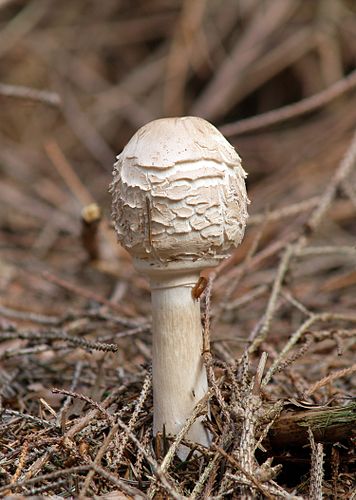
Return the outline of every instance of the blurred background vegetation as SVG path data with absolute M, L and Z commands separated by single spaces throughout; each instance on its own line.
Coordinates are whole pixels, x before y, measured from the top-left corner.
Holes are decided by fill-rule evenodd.
M 77 1 L 27 0 L 2 0 L 0 4 L 0 83 L 50 91 L 53 105 L 0 95 L 1 116 L 0 131 L 2 171 L 9 182 L 27 188 L 31 179 L 32 190 L 39 191 L 45 177 L 54 182 L 58 179 L 45 152 L 47 142 L 54 139 L 87 186 L 100 201 L 107 203 L 106 187 L 114 155 L 119 152 L 136 129 L 148 121 L 159 117 L 189 114 L 202 116 L 218 126 L 271 110 L 295 102 L 324 90 L 353 71 L 355 67 L 356 6 L 354 0 L 134 0 Z M 250 132 L 246 135 L 227 134 L 242 155 L 252 188 L 256 187 L 253 210 L 260 204 L 259 180 L 273 181 L 275 173 L 299 196 L 310 196 L 324 179 L 327 167 L 339 157 L 355 119 L 355 106 L 349 95 L 314 114 L 271 128 Z M 275 202 L 277 194 L 271 182 L 267 191 L 263 193 L 263 203 Z

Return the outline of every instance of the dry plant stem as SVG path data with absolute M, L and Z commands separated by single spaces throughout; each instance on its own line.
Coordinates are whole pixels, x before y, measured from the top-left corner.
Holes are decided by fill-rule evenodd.
M 69 391 L 53 388 L 52 393 L 59 393 L 71 396 L 85 401 L 98 410 L 107 418 L 111 426 L 117 425 L 123 430 L 142 453 L 151 466 L 155 475 L 162 485 L 171 496 L 174 499 L 180 500 L 185 497 L 180 496 L 170 483 L 155 459 L 144 449 L 139 441 L 128 426 L 120 419 L 117 414 L 114 418 L 105 408 L 105 407 L 88 397 L 82 394 L 76 393 Z
M 57 394 L 63 394 L 74 398 L 78 398 L 88 403 L 98 409 L 108 420 L 110 424 L 113 424 L 114 420 L 113 416 L 99 403 L 86 396 L 82 394 L 67 390 L 62 389 L 52 388 L 52 393 Z
M 245 73 L 245 78 L 240 79 L 234 93 L 234 101 L 235 105 L 245 97 L 250 94 L 264 83 L 292 65 L 314 49 L 316 42 L 315 31 L 306 27 L 305 28 L 297 29 L 286 38 L 283 44 L 279 44 L 263 55 L 259 61 L 252 65 L 249 71 Z
M 341 95 L 353 89 L 356 85 L 356 69 L 346 77 L 338 81 L 326 89 L 319 93 L 293 104 L 255 116 L 233 123 L 229 123 L 219 128 L 224 135 L 229 136 L 251 132 L 269 126 L 294 118 L 321 108 Z
M 263 352 L 260 358 L 260 360 L 257 368 L 255 377 L 254 378 L 254 382 L 252 391 L 254 395 L 259 395 L 260 393 L 262 379 L 266 364 L 268 355 L 266 352 Z
M 356 155 L 356 132 L 355 130 L 351 140 L 350 145 L 338 167 L 332 180 L 322 196 L 319 204 L 313 213 L 308 223 L 308 225 L 311 230 L 315 230 L 331 204 L 340 185 L 349 175 L 355 165 Z
M 278 253 L 280 250 L 285 248 L 296 237 L 295 233 L 288 234 L 277 241 L 275 241 L 265 248 L 257 253 L 249 262 L 246 266 L 245 270 L 250 271 L 261 265 L 262 261 Z M 233 266 L 235 263 L 234 253 L 230 258 L 222 262 L 212 276 L 214 277 L 216 287 L 223 288 L 227 286 L 236 276 L 239 277 L 241 272 L 240 268 L 243 264 L 233 268 L 224 274 L 222 274 L 227 268 Z
M 308 211 L 318 205 L 320 197 L 319 196 L 315 196 L 305 200 L 289 205 L 280 207 L 272 211 L 268 212 L 268 221 L 271 222 L 278 221 L 284 218 L 292 217 L 292 216 L 301 214 L 303 212 Z M 249 226 L 257 225 L 265 222 L 266 218 L 266 213 L 257 213 L 249 217 Z
M 11 85 L 0 83 L 0 96 L 10 97 L 24 99 L 32 101 L 39 102 L 55 107 L 59 107 L 61 104 L 61 100 L 60 96 L 56 93 L 44 90 L 41 90 L 23 86 Z
M 339 474 L 340 466 L 340 454 L 338 449 L 337 444 L 336 445 L 332 447 L 331 454 L 331 468 L 332 480 L 333 494 L 334 498 L 337 498 L 337 486 Z
M 57 417 L 57 424 L 61 429 L 64 434 L 65 428 L 66 418 L 69 406 L 72 400 L 71 396 L 67 396 L 61 408 L 58 412 Z M 78 361 L 75 370 L 73 377 L 72 383 L 70 389 L 72 392 L 75 391 L 80 377 L 83 365 L 82 361 Z
M 44 272 L 42 275 L 44 279 L 53 283 L 60 287 L 72 292 L 72 293 L 77 294 L 106 306 L 115 311 L 119 313 L 128 315 L 132 317 L 132 312 L 124 305 L 117 304 L 91 291 L 68 282 L 60 278 L 59 278 L 48 272 Z M 132 324 L 137 324 L 136 320 L 132 320 Z
M 352 257 L 356 257 L 356 248 L 351 246 L 344 246 L 333 246 L 309 246 L 305 248 L 300 249 L 296 254 L 297 257 L 306 257 L 316 255 L 331 255 L 336 254 L 348 256 Z
M 310 311 L 300 302 L 290 293 L 290 291 L 282 289 L 281 293 L 284 298 L 297 309 L 307 316 L 311 316 L 313 313 Z
M 286 491 L 276 483 L 271 480 L 268 485 L 264 485 L 264 490 L 267 491 L 270 496 L 266 496 L 266 498 L 277 499 L 275 498 L 280 498 L 288 500 L 305 500 L 305 497 L 297 496 L 293 495 Z M 251 481 L 241 479 L 241 476 L 237 476 L 228 472 L 226 476 L 236 482 L 248 486 L 251 484 Z M 249 500 L 253 500 L 256 498 L 255 495 L 248 497 Z M 236 490 L 230 490 L 231 493 Z
M 130 498 L 134 498 L 135 500 L 139 500 L 147 498 L 144 494 L 133 487 L 128 485 L 126 482 L 115 476 L 109 472 L 105 469 L 95 464 L 92 464 L 92 469 L 98 474 L 103 477 L 107 479 L 111 482 L 121 490 L 130 495 Z
M 118 428 L 118 424 L 115 424 L 110 430 L 109 434 L 107 435 L 94 460 L 94 465 L 99 465 L 107 450 L 110 444 L 114 438 L 117 432 Z M 85 497 L 86 493 L 95 474 L 95 470 L 93 469 L 89 471 L 79 495 L 79 497 Z
M 99 413 L 101 413 L 102 409 L 106 410 L 110 405 L 114 403 L 120 394 L 124 393 L 127 389 L 127 385 L 124 384 L 116 390 L 101 403 L 101 408 L 96 408 L 90 411 L 83 417 L 78 420 L 68 431 L 65 436 L 66 438 L 73 439 L 75 435 L 87 426 L 93 420 L 97 417 Z
M 230 455 L 224 450 L 220 447 L 213 443 L 212 447 L 222 455 L 231 465 L 239 470 L 261 493 L 265 495 L 265 497 L 271 499 L 273 498 L 263 486 L 262 484 L 255 479 L 254 475 L 250 473 L 246 470 L 243 467 L 234 457 Z
M 174 441 L 167 452 L 160 466 L 160 470 L 163 474 L 168 470 L 173 460 L 176 453 L 179 454 L 179 447 L 181 442 L 186 435 L 198 416 L 202 411 L 206 408 L 209 397 L 212 391 L 210 388 L 210 390 L 199 403 L 198 403 L 190 417 L 186 420 L 185 424 L 175 438 Z M 154 499 L 157 489 L 156 481 L 151 486 L 147 496 Z
M 0 493 L 3 494 L 4 490 L 10 489 L 12 490 L 18 487 L 29 486 L 41 481 L 50 481 L 58 478 L 62 476 L 70 477 L 76 474 L 82 473 L 92 469 L 99 474 L 112 482 L 121 489 L 129 494 L 135 494 L 137 491 L 118 478 L 108 472 L 101 467 L 94 464 L 87 464 L 79 466 L 60 470 L 46 474 L 37 476 L 33 478 L 21 480 L 9 485 L 6 485 L 0 488 Z M 173 498 L 181 500 L 182 497 L 177 497 L 177 495 L 172 497 Z M 136 498 L 146 498 L 140 495 Z
M 189 500 L 195 500 L 200 497 L 199 496 L 201 493 L 205 483 L 209 478 L 213 472 L 217 465 L 221 460 L 221 457 L 218 451 L 213 458 L 208 464 L 201 475 L 200 474 L 199 480 L 195 486 L 189 498 Z
M 254 352 L 261 344 L 265 339 L 269 331 L 270 325 L 276 308 L 278 296 L 279 296 L 283 280 L 288 268 L 290 260 L 293 254 L 294 248 L 292 245 L 289 245 L 283 255 L 280 263 L 269 299 L 263 321 L 261 326 L 258 335 L 253 342 L 249 349 L 249 352 Z
M 210 348 L 210 326 L 211 304 L 210 300 L 212 291 L 213 279 L 209 278 L 208 284 L 205 291 L 205 313 L 204 317 L 203 340 L 203 358 L 209 384 L 213 389 L 216 397 L 219 403 L 225 418 L 227 422 L 230 422 L 230 414 L 228 410 L 227 405 L 223 398 L 222 394 L 218 386 L 215 375 L 214 370 L 213 363 L 213 359 Z
M 356 315 L 346 314 L 323 313 L 319 314 L 315 314 L 308 318 L 292 335 L 278 356 L 273 362 L 267 373 L 264 378 L 261 385 L 266 386 L 280 365 L 282 361 L 284 361 L 286 355 L 292 348 L 300 339 L 304 334 L 315 322 L 319 321 L 324 322 L 341 320 L 339 321 L 345 321 L 356 322 Z
M 243 471 L 248 473 L 252 476 L 254 472 L 254 465 L 255 457 L 254 459 L 255 439 L 255 434 L 257 422 L 257 414 L 261 404 L 260 397 L 253 394 L 252 390 L 243 398 L 243 418 L 240 442 L 240 447 L 238 451 L 239 462 Z M 241 492 L 241 498 L 250 498 L 251 490 L 247 487 L 242 487 Z
M 268 214 L 265 218 L 264 222 L 259 228 L 255 236 L 249 249 L 243 262 L 239 267 L 239 272 L 227 287 L 218 307 L 216 308 L 214 320 L 214 324 L 218 321 L 220 316 L 223 311 L 228 309 L 228 308 L 231 303 L 231 298 L 239 283 L 242 279 L 246 273 L 249 267 L 251 261 L 257 250 L 265 228 L 269 221 Z
M 246 305 L 264 295 L 265 295 L 269 288 L 267 285 L 263 284 L 258 286 L 235 300 L 231 301 L 223 306 L 226 311 L 233 311 L 238 308 Z M 233 338 L 238 340 L 237 336 Z M 240 339 L 247 341 L 247 340 L 243 338 Z
M 2 494 L 8 489 L 12 490 L 18 487 L 28 486 L 37 482 L 48 480 L 55 479 L 64 475 L 66 476 L 71 475 L 85 471 L 90 470 L 91 466 L 89 465 L 83 465 L 66 469 L 62 469 L 57 471 L 42 475 L 39 475 L 33 478 L 17 481 L 14 483 L 6 485 L 0 488 L 0 494 Z
M 356 191 L 353 185 L 348 183 L 347 181 L 343 181 L 342 186 L 342 188 L 344 192 L 348 197 L 355 208 L 356 208 Z
M 254 453 L 255 453 L 257 449 L 261 447 L 262 449 L 262 444 L 264 440 L 268 435 L 270 430 L 273 426 L 277 419 L 279 418 L 282 411 L 283 409 L 284 403 L 282 400 L 276 402 L 269 413 L 270 417 L 270 421 L 267 424 L 262 431 L 260 436 L 254 447 Z
M 331 204 L 341 183 L 349 176 L 355 164 L 356 154 L 356 131 L 352 138 L 350 145 L 338 167 L 329 185 L 322 195 L 318 204 L 307 223 L 307 228 L 311 231 L 315 231 Z M 307 243 L 307 237 L 303 234 L 298 239 L 295 244 L 289 245 L 282 258 L 267 307 L 264 321 L 259 334 L 250 347 L 250 351 L 254 351 L 267 336 L 271 319 L 272 319 L 276 304 L 277 297 L 280 292 L 281 287 L 284 276 L 287 271 L 291 258 L 299 253 Z M 325 314 L 313 315 L 307 319 L 295 333 L 288 342 L 278 357 L 274 362 L 267 373 L 262 384 L 266 385 L 280 363 L 284 358 L 286 354 L 295 344 L 307 329 L 317 320 L 326 321 L 337 319 L 342 315 Z
M 155 459 L 144 449 L 139 441 L 126 424 L 117 416 L 117 422 L 119 426 L 124 430 L 133 442 L 142 453 L 151 466 L 154 473 L 164 489 L 165 489 L 170 496 L 176 500 L 180 500 L 184 499 L 184 496 L 179 494 L 170 483 L 163 471 L 161 467 L 157 463 Z
M 141 481 L 143 476 L 144 470 L 143 471 L 144 460 L 144 456 L 141 450 L 137 453 L 136 461 L 134 465 L 135 470 L 136 472 L 135 476 L 138 481 Z M 148 427 L 141 440 L 142 446 L 142 448 L 147 450 L 151 443 L 152 429 L 151 427 Z
M 152 383 L 152 375 L 150 371 L 146 377 L 144 381 L 142 389 L 139 397 L 135 405 L 135 408 L 129 422 L 128 427 L 132 432 L 134 428 L 140 413 L 142 412 L 143 406 L 150 392 L 151 387 Z M 119 463 L 122 459 L 127 443 L 129 438 L 127 434 L 124 434 L 120 440 L 120 444 L 116 452 L 116 462 Z
M 36 323 L 47 325 L 57 325 L 62 322 L 62 318 L 54 316 L 44 315 L 33 312 L 27 311 L 22 311 L 13 309 L 0 305 L 0 314 L 6 317 L 11 318 L 17 320 L 24 320 Z
M 64 478 L 66 479 L 61 479 L 39 487 L 35 488 L 30 488 L 29 494 L 33 497 L 35 497 L 34 496 L 38 498 L 38 495 L 42 494 L 49 490 L 52 490 L 63 491 L 63 487 L 65 488 L 68 483 L 68 478 Z
M 265 11 L 261 10 L 258 16 L 252 17 L 246 28 L 229 55 L 214 73 L 214 77 L 192 107 L 192 112 L 197 115 L 205 117 L 209 119 L 213 119 L 225 112 L 227 108 L 236 102 L 234 91 L 240 78 L 249 67 L 260 57 L 263 50 L 263 46 L 259 41 L 265 37 L 268 38 L 277 30 L 280 25 L 287 21 L 296 7 L 296 2 L 279 0 L 276 2 L 268 4 Z
M 31 354 L 39 354 L 48 351 L 53 351 L 66 350 L 66 348 L 65 347 L 43 346 L 39 345 L 41 346 L 29 347 L 30 348 L 16 349 L 18 348 L 4 350 L 1 355 L 0 359 L 9 359 L 13 357 L 30 355 Z
M 25 213 L 27 217 L 32 217 L 44 221 L 46 225 L 49 220 L 59 228 L 69 231 L 74 235 L 76 232 L 76 224 L 74 224 L 70 216 L 64 212 L 60 212 L 47 204 L 23 194 L 20 190 L 13 187 L 10 183 L 6 183 L 3 179 L 0 185 L 0 200 L 21 213 Z
M 5 414 L 11 415 L 21 419 L 27 420 L 34 423 L 35 424 L 47 427 L 53 427 L 52 423 L 38 417 L 22 413 L 18 411 L 9 409 L 4 409 L 1 411 Z
M 198 403 L 189 419 L 188 418 L 183 427 L 177 435 L 174 441 L 168 451 L 162 462 L 161 469 L 164 473 L 168 469 L 181 442 L 187 433 L 199 414 L 206 408 L 209 396 L 211 395 L 211 389 L 199 403 Z
M 86 340 L 86 339 L 69 335 L 60 330 L 54 330 L 45 332 L 43 331 L 38 332 L 34 331 L 17 331 L 9 330 L 2 331 L 0 328 L 0 340 L 9 339 L 23 339 L 31 341 L 42 341 L 41 343 L 59 340 L 66 342 L 67 346 L 75 346 L 90 350 L 99 350 L 105 352 L 117 352 L 118 348 L 117 344 L 107 344 L 99 342 L 91 342 Z M 0 357 L 7 357 L 11 351 L 4 350 Z M 40 348 L 46 347 L 44 346 Z
M 279 365 L 278 370 L 278 372 L 284 371 L 286 369 L 292 364 L 299 359 L 304 356 L 313 343 L 314 340 L 312 335 L 307 335 L 306 338 L 305 342 L 301 345 L 301 347 L 283 362 Z
M 76 97 L 71 91 L 69 85 L 64 84 L 64 80 L 61 81 L 57 80 L 57 85 L 62 88 L 60 93 L 62 100 L 62 112 L 69 126 L 82 144 L 93 157 L 97 161 L 99 162 L 104 170 L 108 170 L 108 166 L 110 166 L 114 154 L 107 142 L 101 135 L 94 124 L 88 118 L 86 114 L 82 109 Z
M 59 174 L 77 199 L 78 199 L 83 206 L 89 205 L 95 201 L 74 170 L 63 153 L 58 143 L 54 140 L 49 140 L 44 146 L 46 153 Z
M 313 432 L 309 429 L 308 431 L 311 448 L 311 471 L 309 493 L 311 499 L 316 500 L 322 500 L 323 496 L 322 484 L 323 480 L 324 473 L 323 468 L 323 445 L 320 443 L 315 443 Z
M 93 203 L 84 207 L 81 214 L 81 234 L 80 234 L 82 245 L 87 254 L 89 261 L 94 261 L 100 259 L 100 250 L 98 232 L 99 226 L 101 219 L 101 211 L 99 207 L 96 203 Z
M 192 297 L 192 288 L 199 278 L 199 273 L 194 273 L 183 280 L 162 279 L 159 284 L 157 279 L 151 280 L 152 298 L 153 359 L 153 384 L 154 416 L 153 429 L 154 435 L 164 430 L 168 434 L 177 434 L 191 415 L 196 405 L 205 395 L 208 389 L 207 378 L 202 356 L 202 329 L 200 315 L 200 303 Z M 202 424 L 202 416 L 195 421 L 187 434 L 188 438 L 205 446 L 209 446 L 210 440 L 209 435 Z M 179 452 L 180 457 L 184 459 L 187 455 L 189 450 Z
M 356 363 L 351 366 L 351 367 L 340 370 L 325 377 L 318 381 L 309 388 L 305 395 L 310 396 L 316 391 L 328 384 L 340 378 L 351 375 L 356 372 Z
M 172 43 L 167 60 L 167 65 L 164 90 L 164 111 L 167 116 L 180 116 L 184 111 L 184 99 L 186 80 L 187 82 L 189 68 L 193 61 L 192 60 L 197 49 L 199 32 L 205 7 L 206 0 L 197 0 L 194 2 L 187 1 L 183 2 L 180 19 L 173 38 Z
M 42 18 L 46 13 L 51 3 L 46 0 L 38 0 L 34 2 L 26 3 L 24 8 L 15 16 L 13 18 L 1 31 L 0 40 L 0 56 L 1 58 L 17 44 Z
M 24 467 L 28 453 L 29 449 L 29 442 L 25 441 L 23 445 L 17 468 L 12 478 L 10 484 L 14 484 L 19 478 Z M 11 490 L 8 490 L 3 493 L 4 497 L 5 496 L 9 494 Z
M 96 212 L 98 215 L 97 219 L 101 219 L 100 209 L 96 204 L 94 198 L 79 177 L 71 164 L 66 157 L 58 143 L 53 139 L 46 142 L 44 146 L 45 151 L 51 162 L 73 195 L 84 207 L 84 211 L 88 216 L 88 207 L 95 205 L 97 206 Z M 109 246 L 116 248 L 116 242 L 113 237 L 112 232 L 105 224 L 101 224 L 101 233 Z M 93 220 L 87 221 L 84 215 L 83 219 L 87 222 L 94 222 Z M 100 257 L 98 254 L 96 258 Z

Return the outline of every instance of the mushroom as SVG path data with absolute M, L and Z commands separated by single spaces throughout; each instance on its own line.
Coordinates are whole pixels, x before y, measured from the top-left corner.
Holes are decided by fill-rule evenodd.
M 154 407 L 153 432 L 178 433 L 198 402 L 207 393 L 207 379 L 202 357 L 202 328 L 199 302 L 192 292 L 203 269 L 218 265 L 242 240 L 246 224 L 248 200 L 244 181 L 246 174 L 241 166 L 240 158 L 234 148 L 212 124 L 198 117 L 156 119 L 138 130 L 117 158 L 114 168 L 111 187 L 113 221 L 120 243 L 133 255 L 135 268 L 148 278 L 151 286 L 152 305 L 153 355 L 153 401 Z M 208 446 L 211 439 L 199 416 L 186 435 L 193 442 Z M 184 459 L 186 454 L 183 449 L 179 454 Z

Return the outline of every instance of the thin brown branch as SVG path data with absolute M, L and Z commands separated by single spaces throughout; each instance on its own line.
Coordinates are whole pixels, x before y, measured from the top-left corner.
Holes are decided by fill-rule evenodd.
M 295 118 L 314 111 L 328 104 L 337 98 L 356 87 L 356 69 L 346 77 L 340 80 L 321 92 L 290 105 L 249 118 L 225 125 L 220 128 L 221 132 L 226 136 L 240 135 L 246 133 L 248 133 Z
M 282 361 L 284 361 L 286 355 L 292 348 L 302 337 L 309 329 L 314 323 L 318 322 L 345 321 L 356 322 L 356 315 L 354 314 L 321 313 L 319 314 L 315 314 L 308 318 L 291 336 L 282 350 L 274 361 L 269 369 L 262 382 L 262 386 L 266 385 L 270 380 L 273 375 L 276 371 Z
M 311 499 L 316 500 L 322 500 L 323 496 L 323 492 L 322 485 L 324 473 L 323 466 L 323 460 L 324 456 L 323 449 L 323 445 L 320 443 L 315 443 L 313 433 L 309 428 L 308 430 L 309 437 L 311 448 L 311 468 L 310 479 L 309 494 Z
M 44 148 L 49 158 L 59 174 L 65 182 L 67 186 L 77 199 L 84 206 L 94 203 L 94 199 L 82 182 L 70 164 L 56 141 L 53 139 L 44 144 Z
M 273 496 L 266 490 L 262 484 L 258 482 L 254 475 L 250 473 L 246 470 L 238 463 L 236 459 L 227 453 L 220 447 L 214 443 L 212 443 L 212 447 L 217 451 L 234 467 L 241 471 L 244 476 L 257 488 L 257 490 L 261 492 L 266 498 L 273 499 Z
M 356 364 L 355 364 L 351 366 L 351 367 L 340 370 L 325 377 L 315 383 L 307 390 L 306 395 L 306 396 L 310 396 L 315 392 L 326 385 L 329 384 L 338 379 L 351 375 L 356 372 Z
M 61 98 L 57 93 L 45 90 L 40 90 L 24 86 L 16 85 L 11 85 L 0 83 L 0 96 L 7 97 L 22 99 L 30 101 L 39 102 L 57 108 L 61 106 Z
M 125 306 L 112 302 L 101 296 L 82 287 L 72 284 L 67 281 L 57 277 L 52 274 L 48 272 L 44 272 L 43 277 L 47 280 L 55 284 L 60 287 L 65 289 L 73 293 L 94 301 L 106 306 L 113 310 L 126 315 L 132 316 L 131 310 Z

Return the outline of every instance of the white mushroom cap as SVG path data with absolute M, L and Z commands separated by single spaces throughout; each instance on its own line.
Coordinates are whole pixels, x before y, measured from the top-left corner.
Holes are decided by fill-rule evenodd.
M 114 168 L 111 190 L 113 196 L 112 211 L 115 228 L 120 242 L 136 259 L 145 261 L 150 265 L 174 262 L 205 260 L 216 263 L 230 253 L 233 247 L 238 246 L 243 238 L 247 217 L 248 200 L 244 181 L 246 174 L 242 167 L 240 158 L 234 148 L 212 124 L 198 117 L 182 117 L 161 119 L 150 122 L 138 130 L 117 158 Z

